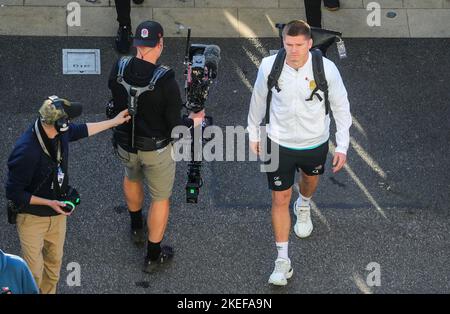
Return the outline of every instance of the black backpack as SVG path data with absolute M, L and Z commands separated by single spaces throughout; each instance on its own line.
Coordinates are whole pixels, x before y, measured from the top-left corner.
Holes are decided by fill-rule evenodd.
M 325 100 L 325 114 L 328 115 L 330 110 L 330 105 L 328 97 L 328 85 L 325 74 L 323 63 L 323 57 L 326 53 L 327 49 L 339 38 L 340 40 L 341 33 L 312 27 L 311 30 L 313 42 L 313 46 L 310 51 L 312 55 L 312 62 L 314 79 L 316 86 L 307 101 L 311 101 L 315 95 L 321 102 L 324 99 L 317 93 L 320 89 L 324 94 Z M 281 90 L 278 85 L 278 80 L 281 74 L 286 56 L 286 52 L 284 48 L 281 48 L 278 52 L 267 81 L 268 92 L 266 102 L 266 107 L 265 124 L 268 124 L 270 119 L 270 105 L 272 98 L 272 88 L 275 88 L 279 93 Z M 280 30 L 280 39 L 281 37 L 281 31 L 285 24 L 277 24 L 277 26 Z

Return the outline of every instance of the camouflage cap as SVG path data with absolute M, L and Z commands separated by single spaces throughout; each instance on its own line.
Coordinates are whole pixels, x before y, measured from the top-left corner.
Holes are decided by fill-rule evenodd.
M 80 104 L 76 103 L 72 103 L 65 99 L 59 98 L 56 96 L 51 96 L 45 100 L 39 110 L 39 112 L 42 122 L 48 124 L 52 124 L 59 119 L 64 118 L 72 119 L 77 117 L 81 114 L 82 108 Z

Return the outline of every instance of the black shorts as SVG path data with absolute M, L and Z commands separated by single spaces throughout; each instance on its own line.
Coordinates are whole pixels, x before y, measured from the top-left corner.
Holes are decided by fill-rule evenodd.
M 328 141 L 323 144 L 313 149 L 305 150 L 295 150 L 279 146 L 279 165 L 277 170 L 273 172 L 267 172 L 268 184 L 270 190 L 279 191 L 283 191 L 289 189 L 294 184 L 295 176 L 295 172 L 301 169 L 306 175 L 311 176 L 320 175 L 324 173 L 327 156 L 329 148 Z M 274 143 L 268 138 L 268 145 L 274 145 Z

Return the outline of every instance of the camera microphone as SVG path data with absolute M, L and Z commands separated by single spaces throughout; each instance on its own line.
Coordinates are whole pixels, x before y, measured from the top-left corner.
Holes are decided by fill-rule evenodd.
M 218 67 L 220 59 L 220 53 L 221 51 L 219 46 L 215 45 L 207 45 L 204 52 L 205 60 L 205 64 L 210 71 L 210 76 L 213 80 L 217 77 Z

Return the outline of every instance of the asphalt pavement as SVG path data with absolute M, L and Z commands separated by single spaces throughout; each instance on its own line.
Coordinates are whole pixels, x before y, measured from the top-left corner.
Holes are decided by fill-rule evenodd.
M 129 238 L 129 218 L 122 195 L 123 171 L 110 143 L 111 131 L 71 144 L 70 168 L 71 182 L 81 193 L 82 203 L 69 221 L 58 293 L 450 293 L 450 221 L 449 194 L 450 90 L 447 85 L 450 80 L 449 39 L 347 39 L 348 59 L 340 60 L 332 47 L 329 56 L 339 68 L 348 91 L 354 123 L 351 131 L 352 143 L 348 153 L 348 166 L 336 175 L 331 172 L 331 157 L 314 199 L 313 221 L 314 231 L 309 238 L 300 240 L 292 232 L 289 248 L 295 274 L 285 288 L 273 288 L 267 283 L 276 255 L 270 215 L 270 196 L 265 175 L 259 172 L 259 162 L 207 162 L 203 168 L 204 185 L 197 205 L 185 204 L 186 162 L 178 162 L 170 219 L 164 242 L 174 246 L 176 255 L 170 266 L 153 275 L 141 273 L 144 249 L 134 247 Z M 84 103 L 84 113 L 78 122 L 99 121 L 105 118 L 104 105 L 111 95 L 106 85 L 109 72 L 117 57 L 112 45 L 112 38 L 90 37 L 0 37 L 1 140 L 0 145 L 0 181 L 5 182 L 7 171 L 6 163 L 16 139 L 36 118 L 39 105 L 46 96 L 54 94 Z M 273 38 L 249 39 L 202 39 L 191 42 L 218 44 L 222 50 L 219 75 L 211 89 L 206 109 L 219 127 L 246 125 L 249 101 L 259 62 L 272 49 L 278 49 L 279 41 Z M 96 48 L 101 50 L 101 75 L 62 75 L 62 48 Z M 6 252 L 20 255 L 20 245 L 15 227 L 7 224 L 3 183 L 0 193 L 0 247 Z M 174 68 L 182 87 L 184 39 L 168 38 L 161 62 Z M 73 261 L 81 266 L 81 286 L 69 286 L 65 280 L 71 272 L 66 266 Z M 368 286 L 366 279 L 371 272 L 365 268 L 372 262 L 380 264 L 381 286 Z M 331 134 L 334 142 L 334 125 Z

